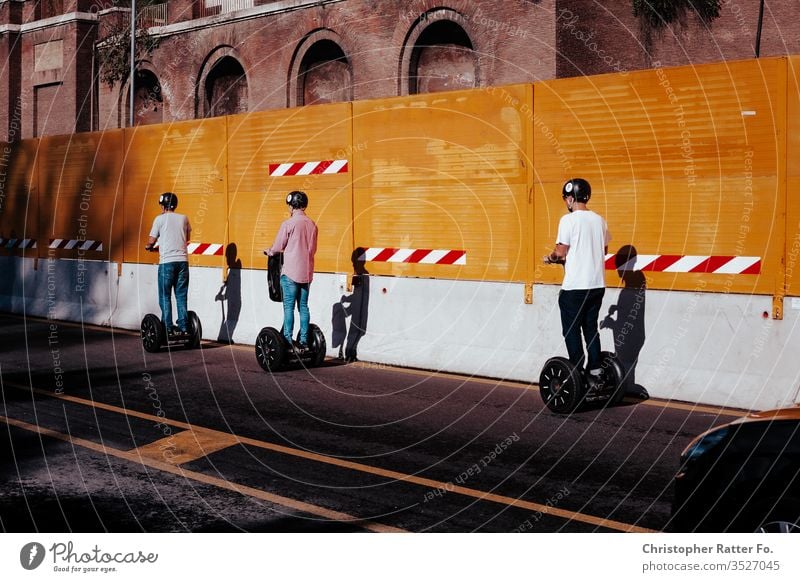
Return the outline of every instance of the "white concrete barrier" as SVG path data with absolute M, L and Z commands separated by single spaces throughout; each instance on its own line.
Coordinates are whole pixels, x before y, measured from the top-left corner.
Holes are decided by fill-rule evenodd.
M 326 334 L 329 357 L 344 353 L 348 334 L 362 361 L 531 382 L 538 381 L 539 370 L 549 356 L 567 354 L 561 336 L 557 286 L 535 286 L 533 304 L 524 305 L 522 284 L 370 276 L 348 292 L 346 274 L 316 274 L 309 299 L 312 319 Z M 712 293 L 652 291 L 642 287 L 635 289 L 607 289 L 601 314 L 603 349 L 616 352 L 633 373 L 630 386 L 653 397 L 750 409 L 770 408 L 800 402 L 800 367 L 792 346 L 800 345 L 800 306 L 788 298 L 783 321 L 770 319 L 771 297 Z M 158 313 L 157 266 L 68 260 L 5 258 L 1 258 L 0 309 L 8 312 L 138 330 L 142 317 L 149 312 Z M 197 312 L 203 324 L 204 339 L 253 344 L 260 329 L 267 325 L 282 327 L 282 305 L 269 301 L 264 270 L 241 270 L 225 273 L 220 269 L 192 267 L 188 308 Z

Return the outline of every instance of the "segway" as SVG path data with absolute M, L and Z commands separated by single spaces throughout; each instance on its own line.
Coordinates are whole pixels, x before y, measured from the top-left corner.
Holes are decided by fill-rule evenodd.
M 547 407 L 555 413 L 564 414 L 575 411 L 584 406 L 603 404 L 613 405 L 621 401 L 625 393 L 624 383 L 625 371 L 615 354 L 603 351 L 601 355 L 601 373 L 598 377 L 589 374 L 586 370 L 576 368 L 568 358 L 556 356 L 548 359 L 541 372 L 539 380 L 540 396 Z
M 255 346 L 255 352 L 257 360 L 262 369 L 268 372 L 274 372 L 292 365 L 301 365 L 305 367 L 317 367 L 323 363 L 326 353 L 326 339 L 318 326 L 311 322 L 308 333 L 308 348 L 302 350 L 298 347 L 290 345 L 283 333 L 283 328 L 279 331 L 273 327 L 263 327 L 258 335 Z M 282 303 L 282 291 L 280 285 L 280 276 L 283 256 L 281 252 L 268 257 L 268 284 L 269 296 L 272 301 Z M 296 339 L 299 345 L 300 336 L 299 331 Z
M 192 349 L 200 348 L 202 334 L 202 328 L 200 320 L 196 313 L 188 310 L 187 314 L 189 333 L 169 335 L 163 322 L 155 314 L 149 313 L 143 319 L 141 325 L 141 336 L 144 349 L 151 353 L 158 353 L 162 347 L 174 348 L 178 347 Z M 165 196 L 169 195 L 168 202 L 173 202 L 177 206 L 177 197 L 171 193 L 166 193 L 161 196 L 160 203 L 163 207 Z M 148 245 L 144 248 L 149 252 L 157 252 L 158 243 Z
M 199 318 L 194 311 L 188 311 L 187 315 L 189 331 L 185 334 L 167 334 L 164 323 L 155 314 L 149 313 L 143 319 L 141 325 L 141 336 L 144 349 L 151 353 L 159 352 L 162 347 L 195 349 L 200 347 L 202 335 L 202 326 Z

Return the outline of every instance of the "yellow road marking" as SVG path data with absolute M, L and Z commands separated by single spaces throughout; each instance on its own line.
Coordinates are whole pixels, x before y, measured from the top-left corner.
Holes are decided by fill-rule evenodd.
M 688 403 L 668 401 L 650 400 L 645 400 L 639 403 L 643 405 L 682 410 L 693 412 L 699 412 L 711 414 L 717 416 L 722 416 L 743 417 L 749 415 L 750 411 L 739 409 L 735 409 L 724 407 L 719 407 L 700 405 Z
M 164 461 L 173 465 L 179 465 L 193 461 L 236 444 L 238 439 L 233 435 L 222 436 L 217 432 L 194 428 L 196 429 L 182 431 L 143 446 L 128 451 L 139 456 Z
M 233 438 L 239 443 L 317 462 L 418 485 L 439 490 L 456 493 L 482 501 L 488 501 L 576 521 L 624 532 L 648 533 L 657 531 L 629 524 L 510 497 L 430 479 L 315 453 L 206 428 L 202 428 L 203 432 L 221 439 Z M 123 414 L 187 430 L 198 430 L 190 424 L 153 415 L 130 410 L 73 396 L 58 394 L 9 382 L 8 386 L 44 395 Z
M 374 364 L 367 362 L 360 361 L 351 365 L 359 368 L 368 369 L 376 369 L 400 372 L 406 374 L 411 375 L 440 378 L 457 381 L 491 385 L 527 389 L 533 388 L 537 384 L 531 383 L 519 382 L 476 376 L 437 371 L 409 368 L 395 367 L 390 365 L 380 364 Z
M 222 479 L 196 472 L 183 469 L 172 464 L 136 454 L 137 449 L 130 451 L 119 450 L 90 441 L 0 415 L 0 421 L 12 426 L 53 438 L 103 454 L 204 483 L 286 507 L 333 521 L 352 523 L 371 531 L 383 533 L 387 532 L 392 533 L 405 532 L 406 530 L 370 521 L 364 521 L 347 514 L 314 505 Z

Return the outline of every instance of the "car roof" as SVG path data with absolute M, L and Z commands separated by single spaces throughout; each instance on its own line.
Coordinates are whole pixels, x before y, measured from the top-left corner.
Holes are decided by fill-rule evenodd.
M 736 420 L 735 423 L 742 423 L 758 421 L 773 420 L 796 420 L 800 421 L 800 405 L 794 405 L 794 406 L 749 413 L 751 414 Z

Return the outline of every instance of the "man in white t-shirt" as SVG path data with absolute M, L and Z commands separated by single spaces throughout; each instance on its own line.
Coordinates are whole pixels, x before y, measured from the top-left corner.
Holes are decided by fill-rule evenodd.
M 189 280 L 189 274 L 187 244 L 192 229 L 186 216 L 175 212 L 178 202 L 177 194 L 166 192 L 160 196 L 159 203 L 163 213 L 155 218 L 150 233 L 148 242 L 144 249 L 153 251 L 157 242 L 160 255 L 158 278 L 159 303 L 165 328 L 170 335 L 186 335 L 188 331 L 187 300 Z M 177 310 L 177 327 L 173 326 L 172 313 L 172 294 L 174 288 Z
M 598 320 L 605 289 L 605 257 L 611 237 L 605 219 L 586 207 L 591 195 L 591 185 L 584 179 L 576 178 L 568 181 L 563 185 L 562 196 L 570 213 L 560 218 L 555 249 L 543 259 L 546 264 L 564 263 L 565 273 L 559 297 L 563 334 L 570 360 L 577 368 L 584 365 L 584 351 L 581 333 L 586 344 L 589 374 L 596 376 L 601 376 L 601 346 L 598 331 Z

